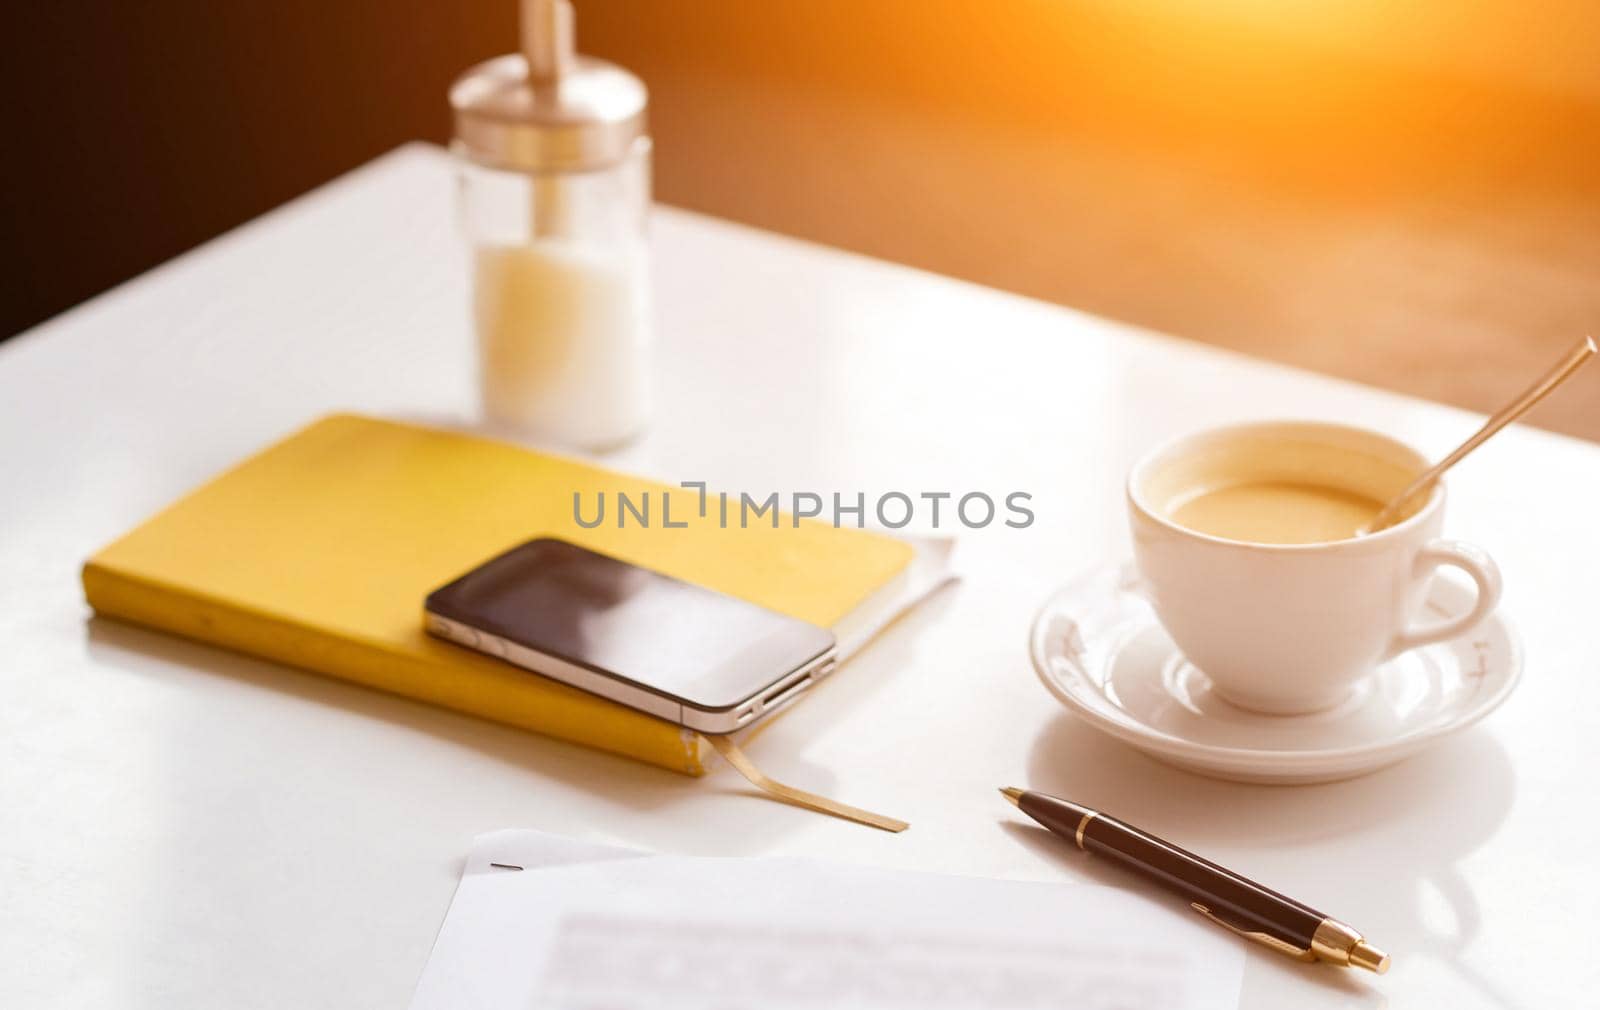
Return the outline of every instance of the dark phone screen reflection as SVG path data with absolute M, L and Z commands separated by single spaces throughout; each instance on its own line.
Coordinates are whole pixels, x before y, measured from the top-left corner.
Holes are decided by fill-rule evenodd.
M 834 638 L 826 630 L 737 599 L 608 557 L 560 540 L 542 538 L 509 550 L 428 596 L 429 611 L 546 654 L 605 673 L 704 709 L 733 707 L 832 647 Z

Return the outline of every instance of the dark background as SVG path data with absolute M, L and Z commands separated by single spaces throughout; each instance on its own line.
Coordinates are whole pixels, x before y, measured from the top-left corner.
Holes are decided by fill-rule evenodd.
M 149 2 L 66 2 L 6 4 L 0 22 L 6 52 L 0 85 L 7 97 L 7 162 L 0 230 L 12 273 L 0 295 L 0 335 L 10 335 L 258 214 L 410 138 L 444 140 L 450 127 L 444 92 L 458 70 L 515 44 L 514 3 L 449 3 L 420 0 L 172 0 Z
M 1308 367 L 1486 410 L 1600 317 L 1600 6 L 1581 0 L 1384 3 L 1379 0 L 990 0 L 577 0 L 580 48 L 634 68 L 651 87 L 658 196 L 674 203 Z M 408 140 L 448 138 L 447 85 L 466 66 L 515 46 L 514 0 L 171 0 L 145 2 L 9 4 L 0 16 L 6 113 L 0 230 L 9 269 L 0 293 L 0 339 L 28 327 Z M 1537 413 L 1539 424 L 1600 438 L 1600 369 Z

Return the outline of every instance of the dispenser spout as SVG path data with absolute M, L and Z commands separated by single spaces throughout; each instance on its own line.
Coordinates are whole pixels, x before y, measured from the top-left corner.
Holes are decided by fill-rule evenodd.
M 572 70 L 575 56 L 574 13 L 570 0 L 523 0 L 521 11 L 521 48 L 528 65 L 528 79 L 535 84 L 553 84 Z

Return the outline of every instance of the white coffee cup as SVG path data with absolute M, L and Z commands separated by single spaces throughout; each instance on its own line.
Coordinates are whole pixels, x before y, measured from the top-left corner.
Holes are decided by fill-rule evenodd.
M 1405 651 L 1464 634 L 1485 619 L 1499 602 L 1502 580 L 1493 560 L 1476 546 L 1440 539 L 1446 493 L 1441 482 L 1403 521 L 1371 535 L 1322 543 L 1270 544 L 1230 540 L 1184 528 L 1170 519 L 1172 509 L 1199 486 L 1273 481 L 1333 487 L 1385 502 L 1429 464 L 1418 452 L 1382 434 L 1337 424 L 1271 422 L 1221 428 L 1183 437 L 1148 454 L 1130 471 L 1127 493 L 1136 562 L 1157 615 L 1177 646 L 1227 700 L 1243 708 L 1274 714 L 1301 714 L 1336 706 L 1378 664 Z M 1418 616 L 1436 568 L 1457 567 L 1476 583 L 1476 600 L 1468 613 L 1425 622 Z

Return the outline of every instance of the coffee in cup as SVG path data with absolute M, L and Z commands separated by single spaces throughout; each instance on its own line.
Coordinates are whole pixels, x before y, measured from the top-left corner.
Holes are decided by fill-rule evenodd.
M 1169 508 L 1170 519 L 1188 529 L 1225 539 L 1268 544 L 1298 544 L 1325 542 L 1352 538 L 1377 516 L 1384 504 L 1362 494 L 1334 486 L 1273 481 L 1229 482 L 1224 474 L 1219 485 L 1198 487 L 1193 494 Z
M 1221 696 L 1248 709 L 1288 715 L 1334 706 L 1377 664 L 1399 653 L 1465 633 L 1490 614 L 1500 595 L 1500 576 L 1492 560 L 1474 546 L 1441 540 L 1445 492 L 1439 483 L 1392 526 L 1365 536 L 1358 532 L 1428 464 L 1419 453 L 1384 435 L 1338 424 L 1266 423 L 1223 428 L 1186 437 L 1153 452 L 1133 468 L 1127 488 L 1136 562 L 1157 615 L 1183 654 L 1207 676 Z M 1434 572 L 1440 566 L 1457 567 L 1474 580 L 1478 594 L 1470 612 L 1415 626 Z

